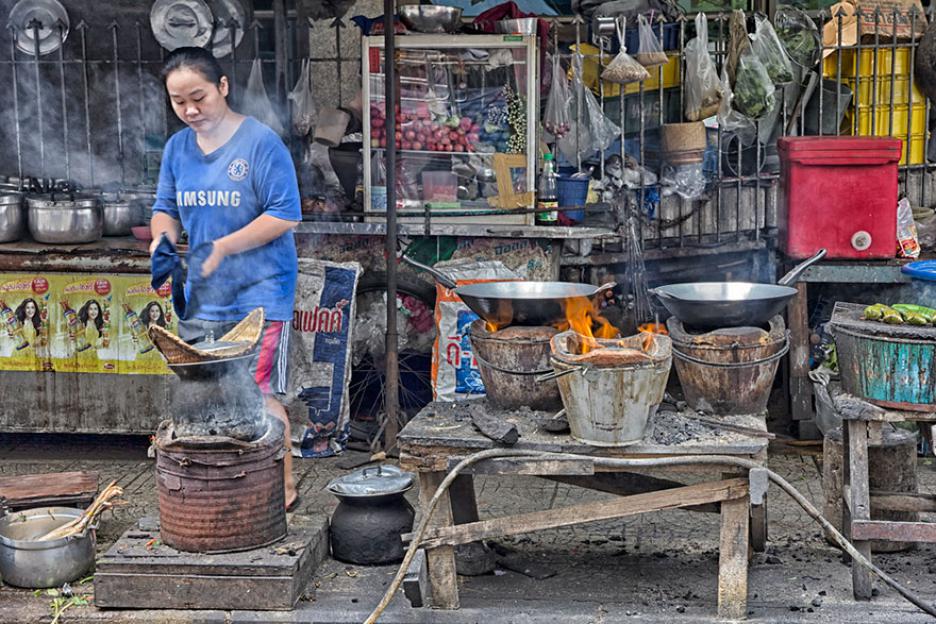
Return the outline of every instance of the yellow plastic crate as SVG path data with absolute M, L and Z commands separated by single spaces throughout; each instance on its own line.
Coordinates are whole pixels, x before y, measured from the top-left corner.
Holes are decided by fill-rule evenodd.
M 583 83 L 598 96 L 600 89 L 599 49 L 591 44 L 581 43 L 581 50 L 583 57 Z M 662 66 L 662 88 L 678 87 L 680 83 L 680 59 L 678 54 L 668 54 L 668 62 Z M 651 77 L 643 82 L 645 92 L 658 89 L 661 85 L 661 73 L 659 67 L 647 68 Z M 615 97 L 619 95 L 622 85 L 604 81 L 604 97 Z M 625 95 L 636 94 L 640 92 L 640 82 L 623 85 Z M 603 66 L 607 66 L 614 58 L 615 54 L 605 53 L 603 60 Z M 570 48 L 575 51 L 577 47 L 573 44 Z
M 900 165 L 924 163 L 927 142 L 926 131 L 926 105 L 922 100 L 919 104 L 907 105 L 893 105 L 893 123 L 890 122 L 890 106 L 869 106 L 859 105 L 857 112 L 857 135 L 862 136 L 891 136 L 903 140 L 903 150 Z M 850 109 L 846 114 L 843 124 L 843 134 L 853 134 L 854 109 Z M 908 122 L 911 135 L 908 143 Z M 872 108 L 874 118 L 872 123 Z
M 834 79 L 838 76 L 838 58 L 840 54 L 842 59 L 841 74 L 842 80 L 853 79 L 857 76 L 861 77 L 872 78 L 876 72 L 879 80 L 889 80 L 892 73 L 896 76 L 903 77 L 912 76 L 911 53 L 910 47 L 899 47 L 895 49 L 861 49 L 860 58 L 855 49 L 845 49 L 834 52 L 823 60 L 823 77 Z M 875 68 L 875 56 L 878 60 Z

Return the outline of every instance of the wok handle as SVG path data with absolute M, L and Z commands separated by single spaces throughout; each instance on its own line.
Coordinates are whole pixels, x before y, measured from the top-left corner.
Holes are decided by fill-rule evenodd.
M 610 281 L 598 287 L 595 292 L 593 296 L 610 290 L 617 286 L 617 283 L 613 281 Z
M 824 248 L 820 248 L 815 255 L 797 265 L 777 281 L 778 285 L 786 286 L 796 282 L 800 276 L 808 267 L 822 259 L 827 254 L 827 250 Z
M 452 280 L 437 270 L 414 260 L 405 255 L 401 255 L 402 260 L 414 267 L 427 272 L 439 283 L 445 287 L 451 289 L 456 288 L 457 284 Z

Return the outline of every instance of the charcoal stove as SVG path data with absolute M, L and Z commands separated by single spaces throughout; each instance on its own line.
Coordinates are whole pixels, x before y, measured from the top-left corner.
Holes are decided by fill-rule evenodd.
M 688 405 L 697 411 L 720 415 L 760 414 L 765 412 L 780 360 L 789 350 L 789 342 L 784 322 L 778 314 L 764 327 L 730 327 L 708 331 L 694 330 L 672 316 L 667 322 L 667 328 L 672 339 L 675 368 Z

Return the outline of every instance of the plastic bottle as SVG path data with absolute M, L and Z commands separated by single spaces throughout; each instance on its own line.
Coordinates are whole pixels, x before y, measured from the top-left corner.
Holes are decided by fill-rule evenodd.
M 0 317 L 2 317 L 2 322 L 6 325 L 9 336 L 13 338 L 16 344 L 16 350 L 20 350 L 26 348 L 29 344 L 22 331 L 22 329 L 13 311 L 4 301 L 0 301 Z
M 76 351 L 81 352 L 87 350 L 90 346 L 87 341 L 82 327 L 75 311 L 69 306 L 68 301 L 60 301 L 65 319 L 69 338 L 75 341 L 76 345 Z
M 540 175 L 537 191 L 535 221 L 537 225 L 553 226 L 558 224 L 558 200 L 557 181 L 554 166 L 552 153 L 547 152 L 544 156 L 543 170 Z
M 149 340 L 146 329 L 136 313 L 132 310 L 128 304 L 124 303 L 123 305 L 125 316 L 130 325 L 131 331 L 134 339 L 137 344 L 139 353 L 143 354 L 148 352 L 154 348 L 153 343 Z

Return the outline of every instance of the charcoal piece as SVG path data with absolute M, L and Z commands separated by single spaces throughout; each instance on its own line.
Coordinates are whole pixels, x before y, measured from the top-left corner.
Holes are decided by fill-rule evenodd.
M 485 414 L 474 412 L 471 417 L 473 425 L 485 436 L 498 443 L 508 446 L 513 446 L 519 440 L 519 433 L 515 425 L 502 419 Z

